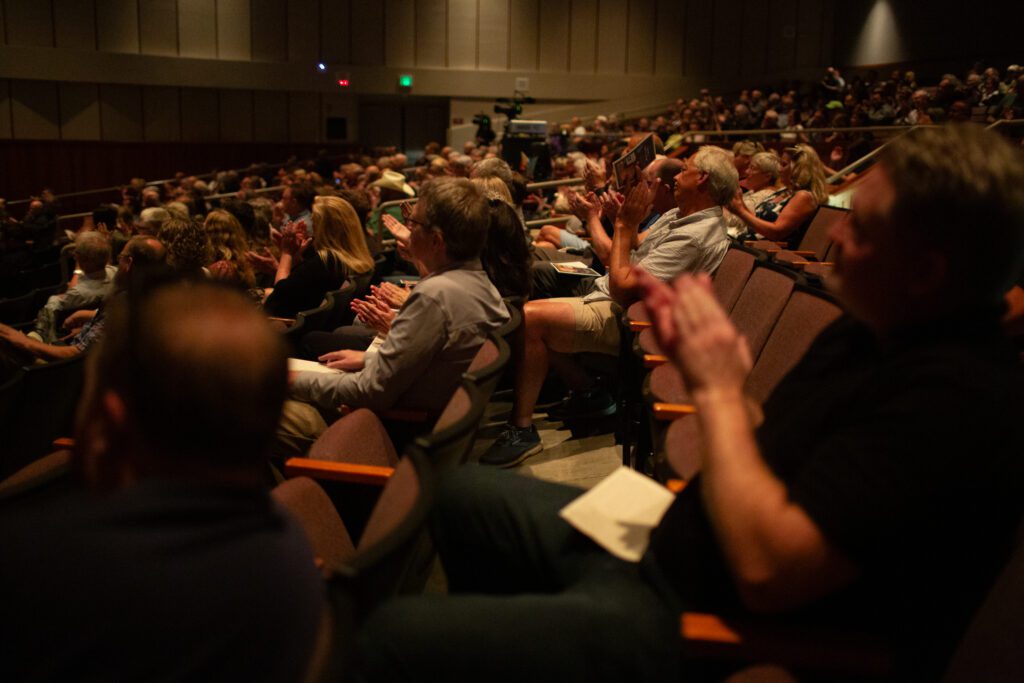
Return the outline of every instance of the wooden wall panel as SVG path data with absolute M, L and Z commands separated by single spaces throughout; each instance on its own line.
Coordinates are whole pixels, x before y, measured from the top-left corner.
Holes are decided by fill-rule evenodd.
M 711 72 L 713 46 L 712 45 L 712 0 L 688 0 L 686 7 L 684 47 L 684 74 L 701 82 L 706 82 Z
M 315 143 L 320 139 L 321 119 L 321 112 L 320 95 L 316 93 L 292 92 L 288 94 L 289 117 L 289 132 L 288 141 L 293 142 L 306 142 Z
M 627 20 L 628 22 L 627 3 L 615 0 L 599 2 L 598 11 L 598 29 L 597 38 L 598 42 L 597 71 L 605 73 L 625 73 L 626 60 Z
M 415 28 L 416 32 L 415 49 L 416 65 L 420 67 L 444 67 L 446 62 L 446 0 L 415 0 Z
M 478 41 L 479 69 L 497 69 L 504 70 L 508 68 L 509 36 L 509 4 L 507 0 L 479 0 L 479 24 Z
M 253 142 L 253 92 L 245 90 L 219 90 L 220 100 L 219 112 L 220 118 L 220 140 L 227 142 Z
M 350 0 L 321 0 L 320 4 L 321 18 L 321 46 L 322 58 L 328 63 L 347 63 L 351 62 L 350 35 Z
M 821 31 L 823 11 L 823 4 L 819 2 L 811 2 L 806 1 L 798 3 L 798 11 L 796 27 L 795 60 L 795 67 L 811 67 L 820 66 L 821 43 L 823 37 Z
M 287 44 L 288 60 L 294 62 L 306 62 L 313 64 L 320 59 L 319 10 L 319 0 L 288 0 L 287 5 L 287 15 L 288 39 Z
M 570 45 L 569 70 L 575 73 L 592 73 L 596 72 L 597 20 L 597 10 L 598 0 L 572 0 L 571 7 Z
M 288 106 L 287 95 L 280 92 L 254 91 L 253 137 L 255 142 L 286 142 L 288 138 Z
M 569 36 L 569 23 L 570 19 L 569 6 L 569 0 L 546 0 L 542 5 L 542 18 L 539 28 L 539 71 L 563 72 L 568 70 Z
M 143 141 L 143 117 L 142 88 L 137 86 L 113 85 L 100 85 L 101 118 L 103 139 L 114 141 Z
M 217 142 L 220 138 L 220 120 L 218 91 L 214 89 L 181 88 L 181 133 L 183 141 L 208 142 Z
M 12 103 L 10 95 L 10 82 L 6 79 L 0 79 L 0 139 L 9 139 L 13 136 L 12 129 Z
M 67 140 L 101 140 L 100 110 L 98 87 L 94 84 L 72 83 L 60 83 L 58 92 L 59 96 L 60 130 L 61 138 Z
M 143 101 L 143 136 L 146 142 L 175 142 L 181 140 L 181 102 L 180 89 L 175 87 L 144 87 L 142 95 Z
M 95 9 L 93 0 L 53 0 L 54 29 L 56 47 L 91 50 L 96 50 L 96 34 Z
M 22 0 L 14 2 L 9 1 L 4 3 L 6 11 L 6 28 L 8 44 L 18 46 L 50 47 L 54 46 L 54 28 L 50 2 L 41 2 L 34 0 Z
M 180 55 L 184 57 L 203 58 L 217 58 L 218 29 L 217 2 L 213 0 L 178 0 L 178 18 Z
M 741 28 L 740 43 L 744 46 L 740 53 L 741 71 L 744 78 L 752 79 L 752 83 L 757 81 L 766 71 L 768 58 L 768 36 L 764 26 L 768 26 L 770 8 L 767 3 L 745 3 Z
M 415 0 L 387 0 L 386 7 L 386 18 L 385 35 L 386 53 L 385 57 L 387 66 L 401 68 L 416 66 L 416 57 L 415 53 L 416 39 Z
M 655 24 L 656 16 L 656 0 L 630 0 L 628 5 L 629 11 L 627 41 L 627 59 L 626 64 L 628 73 L 647 74 L 654 74 L 654 65 L 657 33 Z
M 655 69 L 657 74 L 661 76 L 681 75 L 682 71 L 685 22 L 685 2 L 674 0 L 658 0 L 656 9 L 657 17 L 655 48 Z
M 769 37 L 768 41 L 769 57 L 767 66 L 769 71 L 778 71 L 793 68 L 795 62 L 796 16 L 797 4 L 796 0 L 771 0 L 768 33 Z
M 351 63 L 355 65 L 368 66 L 380 66 L 384 64 L 384 4 L 379 2 L 362 2 L 358 0 L 353 0 L 350 8 Z
M 251 33 L 251 19 L 250 4 L 248 0 L 216 0 L 217 51 L 218 59 L 248 61 L 252 58 Z
M 52 82 L 11 80 L 11 102 L 13 137 L 20 139 L 59 139 L 59 119 L 57 85 Z
M 520 0 L 512 2 L 511 8 L 510 27 L 511 44 L 510 49 L 510 69 L 536 70 L 538 66 L 538 0 Z
M 478 42 L 477 29 L 478 20 L 477 5 L 477 0 L 448 0 L 447 63 L 448 68 L 475 69 L 477 65 L 477 46 Z
M 176 0 L 139 0 L 140 51 L 144 54 L 167 56 L 178 56 L 178 5 Z
M 738 76 L 741 68 L 741 53 L 744 47 L 736 41 L 737 33 L 743 25 L 743 18 L 744 6 L 751 3 L 745 3 L 741 0 L 718 0 L 711 6 L 713 12 L 711 74 L 717 77 L 730 78 Z
M 288 16 L 288 10 L 284 0 L 251 0 L 252 57 L 253 61 L 278 62 L 288 62 L 288 48 L 289 32 L 287 24 Z
M 136 0 L 103 0 L 95 4 L 95 15 L 98 49 L 102 51 L 122 53 L 139 53 L 138 12 L 138 5 Z

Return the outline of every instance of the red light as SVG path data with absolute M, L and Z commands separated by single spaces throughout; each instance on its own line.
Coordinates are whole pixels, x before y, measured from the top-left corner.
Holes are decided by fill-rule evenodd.
M 342 87 L 348 87 L 349 85 L 349 80 L 347 79 L 339 79 L 338 81 L 338 85 Z

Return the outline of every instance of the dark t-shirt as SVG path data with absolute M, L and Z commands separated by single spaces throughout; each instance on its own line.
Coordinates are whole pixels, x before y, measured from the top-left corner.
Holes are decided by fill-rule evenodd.
M 313 553 L 298 525 L 274 506 L 266 492 L 150 481 L 102 498 L 80 491 L 0 508 L 0 599 L 5 617 L 0 621 L 0 680 L 122 680 L 299 681 L 309 662 L 324 603 L 323 585 L 313 564 Z
M 264 305 L 265 310 L 270 316 L 294 318 L 299 312 L 316 308 L 321 305 L 327 292 L 340 289 L 346 280 L 348 273 L 343 263 L 332 258 L 327 265 L 319 254 L 311 249 L 306 253 L 301 261 L 294 266 L 289 276 L 275 284 Z
M 929 325 L 880 344 L 867 328 L 844 317 L 822 333 L 799 364 L 779 385 L 764 406 L 765 420 L 755 435 L 766 463 L 787 487 L 791 501 L 801 506 L 833 545 L 858 567 L 862 576 L 851 585 L 793 615 L 794 619 L 843 628 L 867 629 L 890 641 L 915 672 L 938 672 L 1009 553 L 1024 504 L 1022 377 L 1016 355 L 999 330 L 997 313 L 988 310 Z M 701 502 L 699 475 L 679 496 L 652 537 L 651 556 L 686 607 L 729 612 L 743 610 Z

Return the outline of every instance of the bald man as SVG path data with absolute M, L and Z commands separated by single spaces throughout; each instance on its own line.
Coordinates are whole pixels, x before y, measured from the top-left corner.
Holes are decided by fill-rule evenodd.
M 274 505 L 262 483 L 266 447 L 280 413 L 286 387 L 286 352 L 278 335 L 242 295 L 207 283 L 163 287 L 129 311 L 127 296 L 111 304 L 105 336 L 89 360 L 85 392 L 79 412 L 76 463 L 82 485 L 59 501 L 24 500 L 6 504 L 0 519 L 0 540 L 6 560 L 0 568 L 0 595 L 5 611 L 0 637 L 9 654 L 0 665 L 0 679 L 219 680 L 291 681 L 304 679 L 323 611 L 323 591 L 310 548 L 298 525 Z

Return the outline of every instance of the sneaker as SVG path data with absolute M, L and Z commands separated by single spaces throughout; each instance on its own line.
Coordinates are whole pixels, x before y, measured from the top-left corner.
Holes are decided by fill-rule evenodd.
M 480 464 L 506 468 L 517 465 L 529 457 L 540 452 L 542 448 L 541 440 L 537 431 L 533 425 L 525 428 L 518 428 L 508 423 L 505 429 L 487 451 L 480 458 Z
M 609 416 L 616 412 L 617 406 L 612 396 L 607 392 L 601 389 L 593 389 L 580 392 L 571 392 L 568 398 L 548 410 L 548 416 L 551 420 L 562 421 L 567 419 Z

